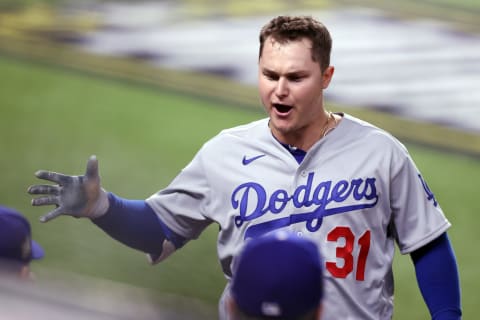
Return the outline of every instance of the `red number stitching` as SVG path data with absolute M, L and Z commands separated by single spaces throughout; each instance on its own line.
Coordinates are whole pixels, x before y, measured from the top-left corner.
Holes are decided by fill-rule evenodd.
M 370 230 L 368 230 L 359 238 L 358 243 L 360 246 L 360 250 L 358 258 L 357 268 L 356 275 L 356 280 L 361 281 L 363 281 L 365 276 L 365 268 L 367 257 L 369 252 L 370 244 L 370 234 L 371 234 Z
M 344 261 L 343 266 L 339 266 L 336 262 L 326 261 L 326 268 L 334 277 L 341 278 L 345 278 L 354 270 L 354 263 L 353 250 L 355 242 L 355 236 L 349 227 L 340 226 L 333 229 L 327 236 L 327 241 L 336 242 L 341 238 L 345 239 L 345 246 L 337 246 L 336 251 L 336 257 Z M 358 240 L 358 244 L 360 247 L 360 251 L 358 257 L 356 273 L 356 280 L 363 281 L 365 277 L 365 268 L 370 246 L 370 235 L 371 233 L 368 229 Z

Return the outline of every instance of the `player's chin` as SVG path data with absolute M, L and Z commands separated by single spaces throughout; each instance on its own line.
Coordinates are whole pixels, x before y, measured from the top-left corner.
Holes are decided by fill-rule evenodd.
M 290 120 L 282 118 L 270 117 L 270 128 L 275 132 L 285 135 L 293 131 L 294 127 L 294 124 Z

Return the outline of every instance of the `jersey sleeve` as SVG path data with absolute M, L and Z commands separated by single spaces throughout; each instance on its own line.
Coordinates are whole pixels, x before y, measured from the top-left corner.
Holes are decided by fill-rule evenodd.
M 425 245 L 438 237 L 450 227 L 450 223 L 446 218 L 437 200 L 427 184 L 407 150 L 402 146 L 395 151 L 399 152 L 393 157 L 397 163 L 397 167 L 392 170 L 392 175 L 390 190 L 391 204 L 391 208 L 393 215 L 393 224 L 395 236 L 401 253 L 406 254 L 411 252 Z
M 210 189 L 206 174 L 202 162 L 202 150 L 200 150 L 192 160 L 174 179 L 168 186 L 146 199 L 147 202 L 160 218 L 171 230 L 187 239 L 196 239 L 207 226 L 212 222 L 206 215 L 210 194 Z

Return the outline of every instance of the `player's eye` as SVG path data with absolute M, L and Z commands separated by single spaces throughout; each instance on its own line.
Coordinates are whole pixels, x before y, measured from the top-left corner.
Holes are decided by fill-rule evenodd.
M 302 81 L 305 77 L 301 75 L 291 75 L 287 77 L 290 82 L 298 82 Z
M 276 81 L 279 79 L 279 76 L 276 74 L 268 72 L 263 72 L 264 77 L 269 80 Z

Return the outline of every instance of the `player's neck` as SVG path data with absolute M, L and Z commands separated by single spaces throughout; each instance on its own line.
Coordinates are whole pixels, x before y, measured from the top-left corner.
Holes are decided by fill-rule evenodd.
M 333 130 L 337 125 L 341 117 L 327 111 L 324 118 L 322 118 L 322 125 L 320 125 L 313 123 L 293 131 L 281 131 L 276 129 L 270 125 L 273 136 L 282 144 L 288 146 L 292 149 L 298 149 L 306 152 L 317 142 Z

